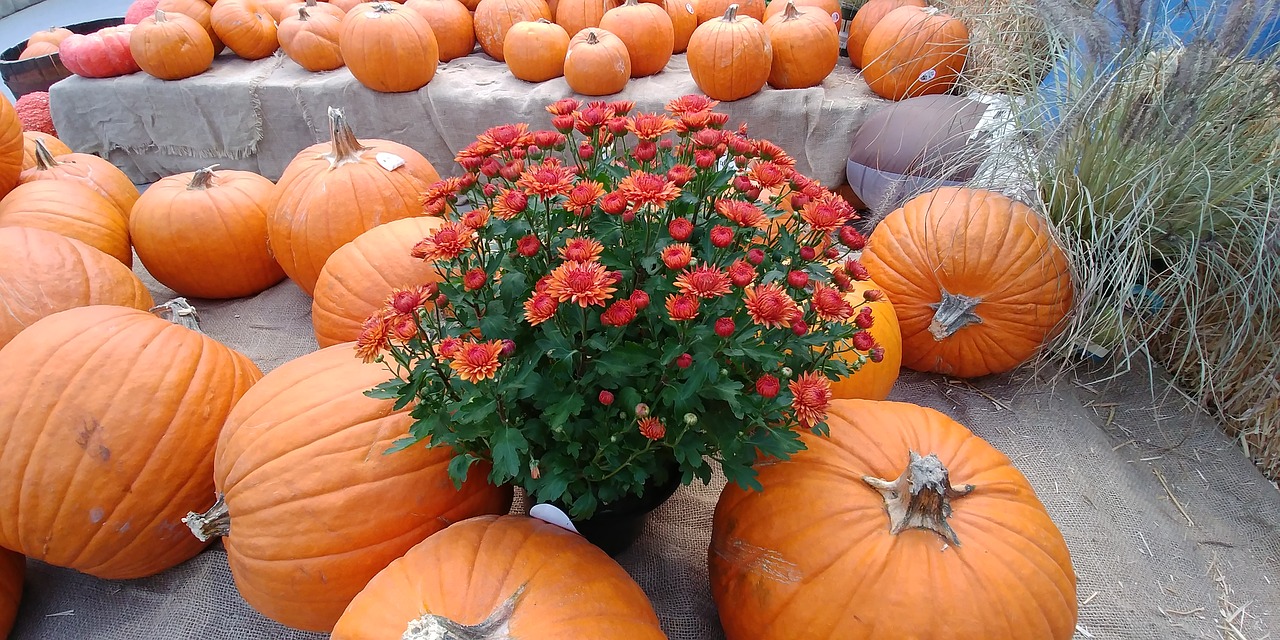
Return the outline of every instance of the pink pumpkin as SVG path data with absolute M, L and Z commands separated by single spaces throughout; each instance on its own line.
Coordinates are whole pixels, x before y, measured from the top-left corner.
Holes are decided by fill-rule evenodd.
M 64 40 L 59 49 L 62 64 L 71 72 L 82 77 L 103 78 L 125 75 L 140 71 L 130 49 L 130 38 L 135 25 L 126 24 L 121 26 L 104 28 L 90 35 L 71 35 Z
M 135 0 L 130 6 L 125 15 L 125 24 L 137 24 L 147 17 L 154 15 L 156 8 L 161 0 Z

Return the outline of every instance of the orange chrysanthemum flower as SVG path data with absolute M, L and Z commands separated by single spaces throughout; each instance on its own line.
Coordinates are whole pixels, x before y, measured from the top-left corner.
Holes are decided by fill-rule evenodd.
M 661 258 L 665 265 L 670 269 L 681 269 L 687 266 L 690 262 L 692 258 L 692 247 L 686 243 L 674 243 L 664 248 L 661 253 Z
M 706 96 L 698 94 L 690 94 L 669 101 L 665 106 L 666 110 L 673 115 L 679 116 L 685 113 L 694 112 L 707 111 L 718 106 L 719 102 L 711 99 Z
M 440 216 L 444 214 L 450 204 L 450 200 L 458 195 L 462 187 L 462 179 L 458 177 L 453 177 L 433 183 L 422 195 L 420 199 L 424 210 L 430 216 Z
M 548 320 L 555 315 L 558 307 L 558 303 L 555 298 L 544 292 L 536 292 L 522 304 L 525 310 L 525 317 L 531 326 L 535 326 Z
M 825 321 L 842 321 L 850 317 L 853 313 L 853 308 L 839 289 L 821 282 L 816 282 L 810 305 L 818 319 Z
M 753 160 L 747 166 L 747 176 L 753 183 L 763 189 L 771 189 L 781 186 L 789 177 L 791 171 L 772 162 Z
M 800 212 L 801 219 L 814 229 L 829 232 L 838 230 L 855 215 L 854 209 L 833 193 L 829 197 L 823 196 L 804 205 Z
M 639 421 L 638 428 L 641 434 L 645 437 L 651 440 L 658 440 L 665 436 L 666 432 L 666 428 L 663 422 L 659 419 L 655 417 L 645 417 Z
M 665 175 L 656 175 L 640 171 L 635 171 L 619 182 L 617 191 L 623 194 L 628 201 L 638 206 L 646 205 L 663 206 L 679 197 L 680 189 L 667 179 Z
M 715 298 L 731 292 L 731 284 L 729 276 L 723 269 L 709 265 L 703 265 L 694 269 L 684 271 L 676 280 L 674 284 L 682 292 L 702 298 Z
M 491 143 L 477 140 L 466 147 L 455 156 L 455 161 L 461 164 L 466 164 L 467 159 L 481 159 L 486 158 L 501 150 Z
M 675 129 L 676 121 L 662 114 L 652 113 L 640 113 L 628 119 L 626 129 L 641 140 L 655 140 Z
M 529 132 L 527 123 L 519 123 L 515 124 L 506 124 L 490 128 L 477 137 L 477 141 L 484 145 L 501 150 L 527 146 L 533 143 L 533 135 Z
M 752 320 L 757 324 L 770 328 L 786 328 L 801 315 L 797 304 L 776 282 L 745 289 L 745 305 Z
M 477 230 L 481 229 L 488 223 L 490 216 L 489 208 L 481 207 L 469 211 L 463 216 L 462 223 L 469 228 Z
M 762 228 L 768 225 L 768 217 L 755 205 L 744 201 L 723 199 L 717 201 L 715 207 L 717 212 L 731 221 L 743 227 Z
M 510 220 L 526 210 L 528 202 L 528 197 L 524 192 L 507 189 L 503 189 L 495 198 L 492 208 L 493 215 L 503 220 Z
M 365 363 L 373 363 L 383 351 L 389 347 L 389 328 L 382 313 L 368 318 L 363 322 L 361 331 L 356 341 L 355 350 L 357 356 Z
M 459 222 L 446 222 L 433 233 L 415 245 L 411 252 L 412 256 L 430 262 L 455 259 L 464 251 L 472 245 L 474 238 L 474 230 Z
M 483 343 L 469 341 L 463 344 L 461 348 L 454 354 L 450 363 L 450 368 L 454 370 L 462 380 L 473 383 L 494 378 L 500 366 L 499 357 L 503 347 L 503 341 L 491 341 Z
M 452 358 L 463 347 L 463 341 L 459 338 L 454 336 L 450 336 L 443 339 L 437 347 L 437 352 L 442 359 L 447 360 Z
M 551 273 L 546 293 L 560 302 L 573 302 L 582 307 L 605 304 L 616 290 L 612 285 L 614 281 L 613 276 L 598 262 L 587 262 L 569 261 L 559 266 Z
M 571 189 L 568 194 L 568 199 L 564 206 L 568 210 L 578 215 L 589 215 L 592 208 L 600 197 L 606 193 L 602 185 L 593 181 L 589 182 L 580 182 Z
M 773 162 L 778 165 L 785 167 L 794 168 L 795 164 L 795 160 L 782 149 L 771 141 L 761 139 L 755 141 L 756 152 L 765 159 Z
M 665 301 L 665 306 L 672 321 L 684 321 L 691 320 L 697 317 L 700 306 L 700 301 L 698 297 L 690 294 L 669 294 Z
M 587 262 L 593 262 L 600 256 L 603 250 L 601 243 L 592 238 L 576 237 L 568 240 L 565 245 L 559 251 L 560 257 L 566 261 Z
M 549 198 L 568 194 L 573 187 L 574 174 L 566 167 L 561 164 L 559 158 L 548 158 L 538 165 L 524 171 L 520 176 L 517 185 L 527 193 L 545 198 Z
M 789 383 L 788 387 L 793 395 L 792 407 L 801 426 L 808 429 L 825 420 L 832 396 L 830 380 L 817 372 L 809 372 L 801 375 Z

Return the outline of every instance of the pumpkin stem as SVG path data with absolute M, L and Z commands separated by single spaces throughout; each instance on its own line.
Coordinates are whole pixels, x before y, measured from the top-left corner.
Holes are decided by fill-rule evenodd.
M 908 468 L 895 480 L 890 481 L 870 476 L 863 476 L 863 481 L 881 493 L 890 519 L 890 533 L 896 535 L 909 528 L 923 529 L 935 532 L 953 545 L 960 546 L 958 537 L 947 521 L 952 512 L 951 500 L 967 495 L 975 489 L 974 485 L 966 485 L 956 488 L 951 485 L 948 471 L 935 454 L 923 457 L 911 450 Z
M 185 328 L 200 332 L 198 313 L 196 309 L 181 296 L 165 303 L 151 308 L 149 312 Z
M 787 3 L 783 11 L 784 17 L 783 22 L 798 19 L 802 15 L 793 0 L 787 0 Z
M 336 167 L 353 162 L 359 162 L 361 154 L 369 148 L 362 146 L 347 122 L 341 109 L 330 107 L 328 113 L 330 119 L 332 143 L 332 152 L 328 159 L 332 167 Z
M 304 22 L 309 21 L 310 17 L 309 13 L 304 5 L 303 7 L 298 7 L 298 14 L 299 20 Z
M 313 8 L 317 6 L 317 4 L 316 0 L 305 0 L 304 5 L 305 7 L 309 8 Z
M 157 8 L 154 14 L 154 18 L 156 23 L 162 23 L 167 22 L 167 17 L 164 11 Z
M 974 309 L 982 302 L 982 298 L 966 296 L 962 294 L 953 294 L 943 289 L 941 293 L 942 298 L 940 302 L 928 305 L 935 310 L 935 315 L 929 326 L 929 330 L 933 335 L 936 341 L 942 341 L 966 326 L 982 323 L 982 318 L 974 313 Z
M 739 8 L 739 4 L 731 4 L 727 9 L 722 20 L 731 22 L 736 20 L 737 14 Z
M 207 542 L 213 538 L 227 536 L 230 532 L 230 521 L 228 508 L 223 495 L 219 494 L 214 505 L 207 511 L 202 514 L 190 512 L 182 519 L 183 523 L 187 524 L 193 535 L 201 542 Z
M 394 10 L 390 3 L 384 2 L 380 2 L 373 5 L 373 10 L 377 13 L 382 13 L 387 14 L 394 13 Z
M 186 190 L 206 190 L 212 186 L 212 178 L 215 176 L 214 171 L 219 165 L 215 164 L 195 171 L 188 185 Z
M 509 627 L 510 621 L 518 600 L 524 589 L 523 584 L 485 620 L 476 625 L 463 625 L 443 617 L 428 613 L 419 618 L 411 621 L 401 640 L 512 640 Z
M 594 45 L 599 44 L 599 40 L 597 36 L 596 31 L 592 30 L 587 32 L 586 44 Z
M 42 139 L 38 138 L 35 141 L 35 151 L 36 169 L 42 171 L 50 170 L 62 164 L 57 161 L 47 147 Z

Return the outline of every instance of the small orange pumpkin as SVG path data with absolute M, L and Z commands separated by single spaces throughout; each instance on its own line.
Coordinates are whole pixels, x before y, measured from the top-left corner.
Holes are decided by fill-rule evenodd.
M 135 61 L 142 70 L 151 76 L 164 80 L 177 80 L 199 75 L 210 67 L 214 58 L 214 49 L 207 33 L 197 21 L 181 13 L 167 14 L 158 8 L 155 13 L 141 21 L 133 30 L 130 37 L 130 49 Z
M 416 11 L 424 17 L 432 29 L 438 44 L 440 61 L 445 62 L 469 55 L 474 51 L 476 41 L 473 17 L 467 7 L 457 0 L 407 0 L 405 6 Z
M 555 13 L 555 22 L 565 29 L 571 38 L 583 29 L 590 27 L 599 27 L 601 18 L 611 7 L 611 0 L 561 0 L 557 5 Z
M 140 197 L 129 218 L 130 236 L 137 254 L 149 273 L 161 283 L 183 296 L 216 299 L 236 298 L 257 294 L 284 279 L 285 275 L 269 251 L 267 237 L 267 213 L 275 186 L 270 180 L 254 173 L 242 171 L 215 171 L 209 168 L 164 178 L 154 184 Z
M 545 19 L 540 19 L 535 22 L 517 22 L 508 32 L 504 40 L 504 57 L 513 76 L 528 82 L 542 82 L 563 76 L 565 59 L 568 50 L 570 38 L 564 28 Z
M 671 58 L 674 47 L 674 25 L 664 6 L 647 2 L 641 3 L 636 0 L 626 0 L 622 5 L 606 12 L 600 21 L 600 28 L 616 35 L 626 46 L 631 62 L 631 74 L 633 78 L 652 75 L 662 71 Z
M 307 6 L 297 7 L 296 12 L 279 23 L 277 36 L 281 48 L 288 57 L 308 71 L 315 72 L 334 70 L 343 66 L 344 62 L 339 42 L 343 14 L 334 7 L 336 13 L 315 11 Z
M 764 0 L 697 0 L 695 7 L 697 12 L 699 25 L 721 18 L 727 12 L 731 5 L 737 5 L 736 14 L 753 18 L 763 23 L 766 6 Z
M 755 18 L 738 14 L 738 5 L 732 4 L 725 11 L 722 17 L 702 23 L 692 35 L 687 52 L 687 62 L 695 84 L 710 98 L 725 102 L 737 100 L 755 94 L 764 87 L 768 79 L 772 62 L 772 47 L 763 24 Z M 699 12 L 708 3 L 704 1 L 699 4 Z
M 28 41 L 28 45 L 38 43 L 46 43 L 54 45 L 56 47 L 61 45 L 62 41 L 73 34 L 72 30 L 62 27 L 50 27 L 50 28 L 36 32 L 29 37 Z
M 127 219 L 116 206 L 98 192 L 87 186 L 66 181 L 49 181 L 45 180 L 20 185 L 0 202 L 0 228 L 15 226 L 43 229 L 81 241 L 115 258 L 128 267 L 132 265 L 132 253 L 128 233 Z
M 879 96 L 892 100 L 947 92 L 957 81 L 966 60 L 969 43 L 967 29 L 959 20 L 932 7 L 902 6 L 888 13 L 871 31 L 863 48 L 863 75 L 869 87 Z
M 211 23 L 218 38 L 239 57 L 249 60 L 261 59 L 271 55 L 279 49 L 277 23 L 262 0 L 219 0 L 211 9 Z
M 203 0 L 160 0 L 155 9 L 163 11 L 167 14 L 181 13 L 197 21 L 210 37 L 215 53 L 220 52 L 226 47 L 218 36 L 212 25 L 212 3 L 208 3 Z
M 564 77 L 570 89 L 585 96 L 600 96 L 616 94 L 625 88 L 631 76 L 631 62 L 626 46 L 616 35 L 599 28 L 585 28 L 572 38 L 564 62 Z
M 139 197 L 139 190 L 126 175 L 109 161 L 91 154 L 71 153 L 55 157 L 48 147 L 44 147 L 43 140 L 36 140 L 35 145 L 35 166 L 22 172 L 19 179 L 21 184 L 47 180 L 71 182 L 92 188 L 113 203 L 126 218 Z
M 0 638 L 7 638 L 16 621 L 19 604 L 22 597 L 26 563 L 26 558 L 22 555 L 0 548 Z
M 535 21 L 539 19 L 554 20 L 554 15 L 548 3 L 543 0 L 481 0 L 474 11 L 474 22 L 477 39 L 484 53 L 499 61 L 504 61 L 503 40 L 506 34 L 514 24 L 524 21 Z
M 48 152 L 53 155 L 61 155 L 73 153 L 71 149 L 55 136 L 43 132 L 33 131 L 24 131 L 23 171 L 33 168 L 37 165 L 36 152 L 38 143 L 43 144 Z
M 900 374 L 902 355 L 902 334 L 897 317 L 890 299 L 874 281 L 867 280 L 863 281 L 853 280 L 851 289 L 846 293 L 846 299 L 853 305 L 864 305 L 871 309 L 872 326 L 867 330 L 875 341 L 883 350 L 883 358 L 880 362 L 866 361 L 859 370 L 831 383 L 833 399 L 853 399 L 884 400 L 888 397 Z M 869 291 L 880 291 L 882 297 L 874 301 L 865 301 L 864 294 Z M 848 360 L 853 353 L 847 352 L 836 356 Z
M 402 92 L 415 91 L 426 85 L 435 75 L 440 59 L 439 47 L 431 26 L 421 14 L 398 4 L 387 2 L 361 4 L 348 13 L 343 20 L 340 41 L 343 57 L 352 74 L 362 85 L 379 92 Z
M 37 42 L 28 44 L 19 54 L 18 60 L 27 60 L 33 58 L 51 55 L 59 52 L 59 46 L 48 42 Z
M 854 17 L 850 22 L 847 44 L 847 49 L 849 57 L 853 66 L 860 69 L 863 67 L 863 51 L 866 41 L 872 30 L 888 13 L 902 6 L 908 6 L 927 7 L 925 0 L 870 0 L 858 9 Z
M 839 57 L 839 40 L 837 28 L 823 8 L 813 7 L 797 7 L 793 0 L 786 0 L 786 9 L 770 18 L 764 24 L 772 48 L 772 61 L 767 83 L 776 89 L 799 89 L 817 86 L 834 70 Z

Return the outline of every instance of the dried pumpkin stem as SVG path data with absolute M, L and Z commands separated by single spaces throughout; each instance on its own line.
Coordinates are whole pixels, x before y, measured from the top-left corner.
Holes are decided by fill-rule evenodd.
M 50 170 L 62 164 L 55 159 L 52 153 L 50 152 L 42 139 L 38 138 L 35 141 L 35 153 L 36 169 L 42 171 Z
M 982 298 L 966 296 L 962 294 L 953 294 L 943 289 L 941 293 L 942 298 L 940 302 L 928 305 L 935 310 L 935 315 L 929 326 L 929 330 L 937 342 L 946 339 L 961 329 L 970 325 L 982 323 L 982 318 L 974 313 L 974 309 L 982 302 Z
M 179 297 L 151 308 L 149 312 L 185 328 L 200 332 L 198 311 L 183 297 Z
M 215 537 L 227 536 L 230 532 L 230 520 L 228 508 L 223 495 L 219 494 L 215 503 L 209 510 L 203 513 L 189 512 L 182 520 L 189 528 L 195 537 L 202 542 L 207 542 Z
M 881 493 L 890 519 L 890 532 L 896 535 L 907 529 L 913 528 L 933 531 L 955 546 L 961 546 L 958 537 L 947 521 L 952 512 L 951 500 L 967 495 L 975 489 L 975 485 L 964 485 L 958 488 L 951 485 L 948 471 L 935 454 L 923 457 L 911 450 L 909 465 L 898 479 L 891 481 L 865 475 L 862 480 Z
M 212 186 L 212 180 L 215 174 L 214 171 L 219 165 L 215 164 L 198 170 L 193 174 L 192 178 L 187 187 L 187 190 L 206 190 Z
M 733 22 L 736 19 L 739 6 L 738 4 L 731 4 L 727 9 L 722 19 L 725 21 Z
M 587 36 L 585 40 L 586 44 L 594 45 L 599 44 L 599 40 L 597 36 L 596 31 L 588 31 Z
M 802 14 L 800 12 L 797 6 L 795 5 L 794 0 L 787 0 L 787 3 L 784 9 L 784 21 L 791 21 L 800 18 Z
M 163 10 L 157 9 L 154 14 L 155 22 L 159 23 L 163 23 L 167 22 L 167 16 Z
M 510 630 L 510 623 L 516 604 L 524 589 L 523 584 L 485 620 L 477 625 L 463 625 L 443 617 L 427 613 L 411 622 L 400 640 L 513 640 Z
M 306 22 L 310 20 L 310 15 L 305 6 L 298 8 L 298 17 L 300 21 Z
M 333 168 L 350 163 L 359 162 L 361 155 L 369 149 L 361 145 L 347 122 L 341 109 L 330 107 L 328 113 L 330 119 L 332 143 L 332 151 L 328 158 Z

